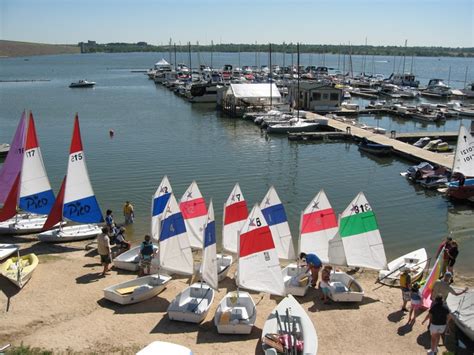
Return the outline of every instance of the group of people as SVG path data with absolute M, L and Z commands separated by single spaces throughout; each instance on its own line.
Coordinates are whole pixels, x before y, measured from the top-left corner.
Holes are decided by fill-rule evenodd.
M 318 284 L 319 276 L 319 272 L 322 268 L 321 275 L 321 280 L 319 283 L 319 287 L 322 293 L 321 300 L 327 305 L 330 301 L 329 297 L 330 293 L 329 285 L 330 279 L 330 275 L 333 267 L 329 265 L 323 266 L 321 259 L 315 254 L 311 253 L 305 254 L 307 253 L 301 252 L 299 256 L 300 261 L 304 262 L 308 269 L 307 269 L 311 274 L 311 286 L 315 288 Z

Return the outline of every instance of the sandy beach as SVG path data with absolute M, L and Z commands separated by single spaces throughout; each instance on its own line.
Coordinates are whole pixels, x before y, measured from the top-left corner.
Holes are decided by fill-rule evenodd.
M 4 278 L 0 278 L 0 304 L 1 308 L 0 345 L 10 343 L 14 346 L 22 345 L 51 350 L 55 353 L 73 352 L 84 353 L 133 353 L 155 340 L 162 340 L 181 344 L 190 348 L 197 354 L 262 354 L 260 340 L 262 327 L 268 315 L 281 298 L 252 292 L 258 310 L 256 325 L 249 336 L 230 336 L 218 334 L 213 322 L 214 314 L 219 302 L 228 291 L 235 289 L 232 270 L 222 283 L 207 317 L 202 324 L 196 325 L 170 321 L 165 314 L 170 301 L 189 283 L 189 278 L 174 278 L 159 296 L 136 305 L 120 306 L 104 299 L 102 290 L 107 286 L 137 277 L 132 273 L 114 269 L 105 277 L 100 276 L 101 266 L 95 249 L 86 248 L 87 242 L 78 242 L 65 245 L 44 245 L 25 238 L 13 238 L 3 237 L 2 243 L 17 243 L 21 240 L 22 254 L 33 252 L 39 256 L 40 263 L 29 283 L 20 291 Z M 354 274 L 365 289 L 365 297 L 362 303 L 354 305 L 344 304 L 325 305 L 319 300 L 320 290 L 310 289 L 306 296 L 298 299 L 313 320 L 318 336 L 320 354 L 425 354 L 429 344 L 429 334 L 421 322 L 425 314 L 420 315 L 413 327 L 406 326 L 408 314 L 400 312 L 401 296 L 399 289 L 374 284 L 375 272 L 364 271 Z M 455 286 L 473 286 L 473 278 L 457 276 Z

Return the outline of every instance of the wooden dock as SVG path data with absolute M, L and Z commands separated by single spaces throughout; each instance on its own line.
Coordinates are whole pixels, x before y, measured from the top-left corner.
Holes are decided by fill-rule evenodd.
M 391 138 L 390 135 L 377 134 L 350 124 L 333 119 L 329 119 L 328 124 L 330 132 L 293 133 L 289 135 L 289 140 L 304 140 L 332 138 L 335 139 L 351 139 L 360 140 L 364 138 L 372 142 L 392 146 L 393 153 L 407 159 L 418 163 L 422 161 L 426 161 L 432 163 L 451 169 L 453 165 L 454 155 L 446 153 L 437 153 L 422 149 L 397 139 Z M 432 134 L 441 137 L 442 133 L 446 136 L 453 135 L 453 132 L 437 132 Z M 415 134 L 403 134 L 414 139 L 418 136 Z M 426 133 L 420 134 L 419 137 L 428 136 Z M 400 133 L 396 138 L 403 137 Z

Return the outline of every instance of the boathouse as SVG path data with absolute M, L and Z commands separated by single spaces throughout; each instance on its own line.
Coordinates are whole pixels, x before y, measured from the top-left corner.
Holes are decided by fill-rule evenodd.
M 265 111 L 269 109 L 273 106 L 282 104 L 280 91 L 274 83 L 270 84 L 266 83 L 252 83 L 248 84 L 230 84 L 228 88 L 224 92 L 220 99 L 218 93 L 218 100 L 221 100 L 222 111 L 233 117 L 241 117 L 244 113 L 258 111 Z
M 324 113 L 338 111 L 340 110 L 343 97 L 343 93 L 342 89 L 334 87 L 333 85 L 325 84 L 313 81 L 301 81 L 299 84 L 299 101 L 298 105 L 300 109 L 306 110 L 319 113 Z M 298 84 L 295 81 L 288 86 L 288 96 L 290 101 L 296 108 L 298 93 Z

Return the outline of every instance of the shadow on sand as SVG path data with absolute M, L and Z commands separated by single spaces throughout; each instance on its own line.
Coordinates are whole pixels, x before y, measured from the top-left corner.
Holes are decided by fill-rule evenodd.
M 102 272 L 97 272 L 99 273 L 91 273 L 80 276 L 76 278 L 76 283 L 79 284 L 87 284 L 91 283 L 96 282 L 105 277 L 105 276 L 102 275 Z
M 10 282 L 6 279 L 4 278 L 0 278 L 0 289 L 2 293 L 6 296 L 7 300 L 5 309 L 5 313 L 9 311 L 12 300 L 13 297 L 20 292 L 21 289 L 17 287 Z
M 170 302 L 163 298 L 157 296 L 152 298 L 138 303 L 127 305 L 120 305 L 103 298 L 97 301 L 97 303 L 100 307 L 109 309 L 113 310 L 117 314 L 127 314 L 154 313 L 161 313 L 166 312 Z
M 216 327 L 213 319 L 207 321 L 200 324 L 199 327 L 197 337 L 197 343 L 200 344 L 211 343 L 215 343 L 217 338 L 219 339 L 219 343 L 235 342 L 259 339 L 261 335 L 262 329 L 254 326 L 250 334 L 219 334 Z

